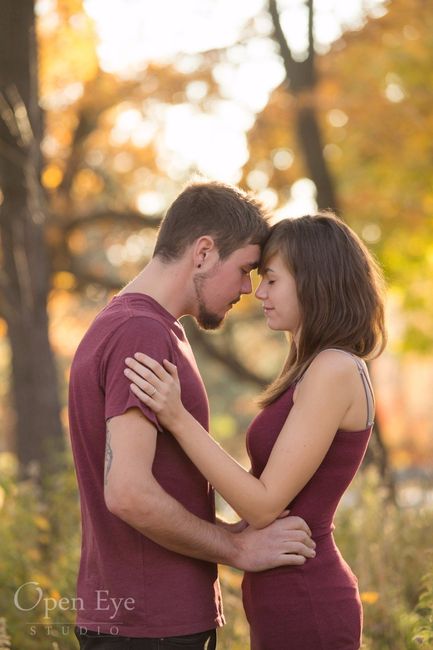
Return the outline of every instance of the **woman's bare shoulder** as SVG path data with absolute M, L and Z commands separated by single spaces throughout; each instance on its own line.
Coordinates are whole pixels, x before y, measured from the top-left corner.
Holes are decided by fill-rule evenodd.
M 305 380 L 308 376 L 323 380 L 336 381 L 338 382 L 345 381 L 352 377 L 356 377 L 358 373 L 358 369 L 357 362 L 358 358 L 347 352 L 336 349 L 326 349 L 319 352 L 313 360 L 305 374 Z

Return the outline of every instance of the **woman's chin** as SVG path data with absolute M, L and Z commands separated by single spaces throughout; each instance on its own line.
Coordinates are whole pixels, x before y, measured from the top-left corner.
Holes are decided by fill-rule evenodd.
M 276 331 L 277 331 L 280 329 L 276 324 L 272 322 L 272 321 L 269 317 L 266 319 L 266 323 L 269 329 Z

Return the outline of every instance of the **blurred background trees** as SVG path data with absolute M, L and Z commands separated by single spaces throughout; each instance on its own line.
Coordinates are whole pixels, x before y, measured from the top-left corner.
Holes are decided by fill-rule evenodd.
M 261 1 L 223 42 L 135 60 L 121 70 L 106 62 L 126 55 L 113 41 L 111 59 L 97 41 L 102 0 L 4 1 L 0 9 L 0 233 L 1 237 L 0 312 L 0 374 L 3 380 L 0 396 L 0 512 L 9 523 L 17 507 L 19 523 L 2 538 L 10 561 L 3 564 L 5 583 L 11 587 L 37 570 L 49 590 L 73 589 L 73 563 L 76 559 L 76 510 L 67 526 L 59 499 L 55 503 L 32 482 L 15 484 L 16 456 L 23 476 L 38 476 L 76 509 L 72 476 L 52 474 L 52 461 L 67 444 L 66 394 L 69 364 L 76 346 L 95 314 L 150 258 L 160 217 L 192 173 L 201 172 L 233 182 L 257 193 L 278 219 L 322 208 L 334 208 L 357 231 L 383 264 L 388 282 L 389 350 L 372 368 L 377 392 L 380 435 L 371 460 L 398 480 L 397 505 L 424 507 L 432 497 L 429 469 L 433 455 L 433 427 L 428 389 L 432 382 L 433 310 L 433 191 L 431 182 L 433 11 L 423 0 L 371 1 L 354 24 L 342 26 L 342 35 L 326 44 L 319 36 L 321 3 L 299 0 Z M 212 399 L 213 430 L 233 453 L 245 460 L 242 432 L 256 411 L 253 398 L 280 369 L 285 355 L 284 337 L 266 330 L 259 305 L 248 296 L 233 311 L 222 332 L 203 335 L 190 320 L 185 323 Z M 343 529 L 349 554 L 363 516 L 385 506 L 387 490 L 367 477 L 365 508 L 352 528 L 346 512 Z M 395 602 L 398 611 L 415 612 L 424 564 L 413 572 L 417 584 L 402 585 Z M 368 566 L 360 548 L 352 563 L 362 562 L 369 592 L 392 601 L 377 566 Z M 202 1 L 201 10 L 187 9 L 183 21 L 215 21 L 219 12 L 236 13 L 221 2 Z M 408 614 L 404 634 L 393 617 L 395 649 L 409 647 L 406 637 L 421 614 Z M 236 617 L 228 647 L 244 647 L 245 625 Z M 238 575 L 224 572 L 228 602 L 237 602 Z M 379 620 L 372 618 L 371 649 L 382 648 Z M 21 527 L 28 531 L 25 548 L 12 552 L 12 540 Z M 398 510 L 388 511 L 389 535 L 397 535 L 398 516 Z M 157 7 L 151 1 L 143 3 L 142 14 L 150 19 Z M 302 43 L 293 40 L 293 21 L 304 34 Z M 424 517 L 422 532 L 431 531 L 432 520 Z M 375 551 L 388 553 L 388 537 Z M 19 647 L 27 648 L 30 639 L 23 633 Z M 158 37 L 168 41 L 169 22 Z M 0 605 L 9 612 L 9 591 Z M 138 46 L 131 27 L 131 51 Z M 10 567 L 21 567 L 14 578 Z M 421 545 L 419 530 L 413 544 Z M 369 489 L 378 499 L 369 502 Z M 229 134 L 222 138 L 221 123 Z
M 44 230 L 46 207 L 40 180 L 41 164 L 42 113 L 38 101 L 38 76 L 34 10 L 31 1 L 20 6 L 7 0 L 2 7 L 3 14 L 0 23 L 0 61 L 3 85 L 0 101 L 0 177 L 2 197 L 0 225 L 2 261 L 1 294 L 1 314 L 6 323 L 11 352 L 11 366 L 12 374 L 11 391 L 14 397 L 16 420 L 16 451 L 23 467 L 35 462 L 45 464 L 51 450 L 58 450 L 62 447 L 63 435 L 60 421 L 57 383 L 53 356 L 48 337 L 48 323 L 46 305 L 50 282 Z

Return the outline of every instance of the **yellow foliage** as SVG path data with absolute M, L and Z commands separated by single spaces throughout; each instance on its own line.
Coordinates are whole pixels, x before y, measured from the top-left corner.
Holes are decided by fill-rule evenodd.
M 39 572 L 34 572 L 31 577 L 31 581 L 38 583 L 39 586 L 43 589 L 49 589 L 51 585 L 51 582 L 49 577 Z
M 405 449 L 401 448 L 390 449 L 392 460 L 392 464 L 396 469 L 405 468 L 411 465 L 412 457 L 410 453 Z
M 98 72 L 98 62 L 96 52 L 96 37 L 93 23 L 84 11 L 81 1 L 58 0 L 56 8 L 52 8 L 48 11 L 39 15 L 37 23 L 37 32 L 39 39 L 39 52 L 40 86 L 42 98 L 50 98 L 61 89 L 79 82 L 85 82 L 93 78 Z
M 77 254 L 83 253 L 87 246 L 87 241 L 84 232 L 79 230 L 75 230 L 68 238 L 68 247 L 72 253 Z
M 240 590 L 243 577 L 243 573 L 226 566 L 221 566 L 219 569 L 219 573 L 220 581 L 228 588 L 236 590 Z
M 4 649 L 10 648 L 10 637 L 7 633 L 6 625 L 6 621 L 4 617 L 0 618 L 0 648 L 6 648 Z
M 60 184 L 63 178 L 63 173 L 59 166 L 55 164 L 49 164 L 43 170 L 41 179 L 44 186 L 48 189 L 56 189 Z
M 0 452 L 0 476 L 5 477 L 13 477 L 16 473 L 18 468 L 18 464 L 16 455 L 10 452 Z
M 212 430 L 216 438 L 220 440 L 231 438 L 235 433 L 237 428 L 235 419 L 231 415 L 227 414 L 221 414 L 212 418 Z
M 53 288 L 61 290 L 68 290 L 73 289 L 76 285 L 76 280 L 75 276 L 71 273 L 64 271 L 56 273 L 53 277 Z
M 40 551 L 36 548 L 30 548 L 26 551 L 26 555 L 27 559 L 33 562 L 39 562 L 41 558 L 41 556 Z
M 378 600 L 380 596 L 378 592 L 370 591 L 364 591 L 366 592 L 361 592 L 360 597 L 362 602 L 368 604 L 375 604 Z
M 50 524 L 47 518 L 44 517 L 40 515 L 34 515 L 33 520 L 38 529 L 44 531 L 49 531 L 50 529 Z
M 78 199 L 82 199 L 91 194 L 95 195 L 99 193 L 104 189 L 103 179 L 90 169 L 84 169 L 79 171 L 74 180 L 72 191 L 74 198 Z

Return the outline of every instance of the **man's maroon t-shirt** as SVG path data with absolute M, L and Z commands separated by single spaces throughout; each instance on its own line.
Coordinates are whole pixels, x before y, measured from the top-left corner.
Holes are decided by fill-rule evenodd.
M 215 522 L 214 494 L 212 488 L 183 452 L 173 437 L 161 428 L 154 414 L 134 396 L 124 375 L 124 359 L 140 350 L 161 361 L 165 358 L 177 365 L 184 405 L 204 427 L 208 428 L 208 403 L 206 393 L 193 354 L 182 327 L 160 304 L 145 294 L 131 293 L 115 297 L 97 317 L 80 343 L 71 368 L 69 408 L 71 439 L 80 493 L 82 517 L 82 549 L 77 591 L 77 625 L 93 630 L 123 636 L 152 637 L 186 635 L 210 629 L 223 623 L 220 593 L 216 565 L 172 552 L 153 542 L 108 511 L 104 499 L 104 461 L 107 420 L 137 406 L 158 429 L 156 451 L 153 467 L 154 476 L 163 488 L 193 514 L 210 522 Z

